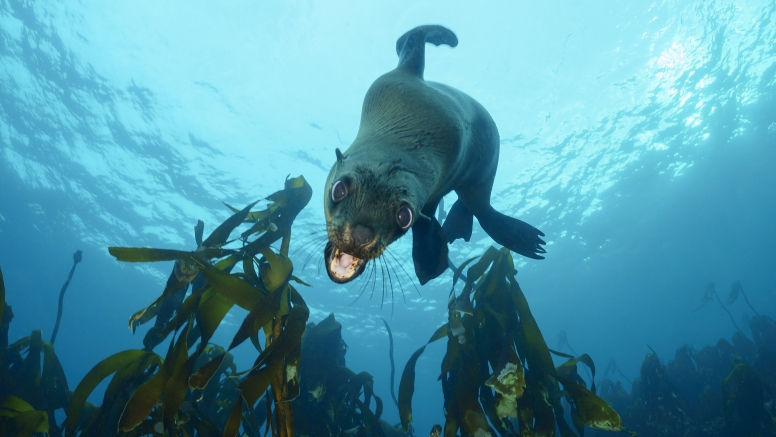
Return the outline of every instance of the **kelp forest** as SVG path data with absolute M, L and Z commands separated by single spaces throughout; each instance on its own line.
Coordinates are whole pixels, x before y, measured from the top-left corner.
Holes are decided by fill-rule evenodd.
M 60 294 L 58 319 L 49 342 L 37 330 L 9 345 L 12 311 L 0 276 L 0 436 L 24 437 L 46 435 L 54 437 L 121 436 L 229 437 L 288 436 L 397 436 L 426 435 L 412 427 L 416 364 L 426 346 L 414 352 L 400 373 L 398 393 L 383 394 L 375 393 L 372 374 L 350 370 L 346 364 L 346 347 L 341 334 L 342 326 L 333 315 L 312 324 L 303 295 L 306 280 L 296 276 L 289 255 L 294 220 L 312 198 L 311 186 L 301 177 L 286 179 L 284 188 L 267 197 L 265 209 L 252 210 L 258 202 L 231 211 L 232 215 L 205 238 L 203 221 L 194 226 L 194 251 L 115 247 L 106 248 L 119 261 L 131 263 L 175 261 L 161 295 L 128 318 L 129 330 L 153 322 L 137 349 L 121 351 L 98 362 L 77 385 L 68 381 L 54 347 L 65 290 L 83 256 L 78 251 Z M 758 313 L 748 321 L 752 341 L 738 328 L 731 342 L 724 340 L 699 350 L 683 345 L 672 360 L 664 363 L 654 352 L 647 354 L 638 377 L 632 380 L 632 392 L 626 392 L 618 379 L 628 377 L 610 360 L 601 379 L 591 356 L 550 349 L 517 281 L 512 253 L 505 249 L 493 248 L 455 268 L 448 302 L 448 321 L 429 335 L 429 342 L 446 341 L 446 351 L 438 366 L 444 401 L 442 435 L 452 436 L 590 436 L 622 434 L 649 436 L 775 436 L 773 390 L 776 386 L 776 321 Z M 248 311 L 229 345 L 213 345 L 211 338 L 234 305 Z M 247 341 L 256 351 L 252 367 L 238 369 L 230 351 Z M 711 285 L 701 306 L 716 300 L 724 308 L 745 294 L 739 285 L 724 304 Z M 383 421 L 384 397 L 398 406 L 400 424 Z M 97 405 L 89 398 L 99 385 L 106 387 Z M 393 370 L 393 339 L 391 335 L 391 361 Z

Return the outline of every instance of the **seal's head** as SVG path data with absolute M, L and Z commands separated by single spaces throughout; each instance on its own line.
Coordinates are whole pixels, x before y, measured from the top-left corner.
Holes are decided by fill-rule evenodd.
M 367 262 L 380 257 L 388 245 L 406 233 L 419 215 L 418 199 L 413 198 L 408 186 L 412 183 L 398 162 L 387 163 L 373 162 L 351 162 L 337 149 L 337 162 L 332 169 L 326 184 L 324 203 L 328 237 L 328 242 L 324 250 L 325 265 L 328 275 L 334 282 L 345 283 L 354 279 L 362 273 Z

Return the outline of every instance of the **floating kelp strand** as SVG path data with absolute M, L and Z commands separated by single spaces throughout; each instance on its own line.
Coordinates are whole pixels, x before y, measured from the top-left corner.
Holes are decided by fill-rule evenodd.
M 59 296 L 57 317 L 55 323 L 51 336 L 50 343 L 54 344 L 58 331 L 62 315 L 63 309 L 64 296 L 66 289 L 67 289 L 72 278 L 77 265 L 82 261 L 82 252 L 78 249 L 73 256 L 73 265 L 66 280 L 61 289 Z M 2 319 L 2 314 L 0 314 L 0 322 Z M 0 308 L 0 313 L 2 312 L 2 308 Z
M 392 333 L 388 324 L 385 320 L 381 318 L 384 323 L 389 339 L 389 358 L 391 371 L 390 372 L 390 386 L 391 396 L 398 410 L 399 406 L 398 401 L 395 394 L 394 384 L 395 376 L 395 365 L 393 353 L 394 351 L 394 347 Z

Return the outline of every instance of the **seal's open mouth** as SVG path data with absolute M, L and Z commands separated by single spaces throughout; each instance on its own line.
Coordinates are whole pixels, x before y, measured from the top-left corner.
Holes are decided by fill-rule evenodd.
M 330 241 L 326 246 L 324 253 L 326 268 L 328 274 L 331 280 L 338 283 L 347 283 L 359 276 L 363 272 L 365 264 L 365 260 L 356 257 L 341 251 L 335 247 Z

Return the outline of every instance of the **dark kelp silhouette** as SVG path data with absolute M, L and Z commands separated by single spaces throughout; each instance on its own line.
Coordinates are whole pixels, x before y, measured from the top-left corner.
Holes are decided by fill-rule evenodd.
M 332 314 L 318 324 L 309 324 L 303 338 L 302 356 L 300 368 L 301 394 L 292 403 L 294 411 L 295 431 L 298 435 L 321 437 L 350 435 L 361 436 L 397 437 L 405 434 L 380 419 L 383 411 L 383 401 L 373 393 L 373 378 L 369 373 L 363 372 L 357 374 L 346 367 L 345 358 L 347 347 L 341 336 L 341 324 L 337 322 Z M 374 412 L 370 407 L 374 399 Z
M 592 360 L 586 354 L 576 358 L 563 354 L 569 360 L 555 368 L 548 348 L 515 277 L 516 272 L 510 251 L 491 248 L 467 270 L 467 280 L 460 295 L 456 295 L 455 286 L 464 268 L 476 259 L 470 259 L 456 269 L 448 302 L 449 321 L 434 333 L 428 343 L 447 337 L 447 351 L 443 360 L 441 378 L 445 404 L 446 419 L 444 435 L 480 436 L 493 435 L 554 436 L 557 428 L 563 436 L 583 435 L 584 426 L 612 431 L 624 430 L 619 416 L 610 406 L 595 394 L 595 385 L 588 390 L 577 372 L 577 364 L 581 362 L 589 367 L 594 380 L 595 370 Z M 400 417 L 405 431 L 412 421 L 411 403 L 414 390 L 415 364 L 424 350 L 424 345 L 411 356 L 402 375 L 399 390 Z M 572 423 L 577 433 L 573 431 L 564 414 L 562 399 L 570 406 Z
M 743 331 L 739 327 L 734 318 L 727 307 L 722 301 L 718 294 L 714 283 L 709 283 L 704 291 L 701 301 L 699 305 L 694 311 L 698 311 L 704 307 L 710 302 L 715 299 L 716 299 L 720 306 L 728 315 L 735 328 L 743 335 Z M 737 296 L 737 290 L 734 297 L 734 293 L 731 293 L 728 299 L 729 305 L 736 301 L 735 300 Z
M 42 339 L 41 331 L 35 329 L 30 336 L 24 337 L 12 344 L 8 345 L 8 334 L 13 315 L 11 306 L 6 304 L 3 277 L 0 269 L 0 435 L 27 437 L 35 433 L 48 433 L 55 437 L 61 436 L 61 431 L 54 421 L 54 411 L 68 409 L 70 394 L 62 367 L 51 343 Z
M 634 380 L 631 394 L 626 393 L 620 384 L 605 379 L 599 383 L 599 394 L 621 412 L 623 423 L 642 436 L 669 437 L 675 436 L 744 437 L 776 436 L 775 408 L 773 392 L 776 387 L 776 354 L 767 339 L 776 337 L 776 326 L 765 322 L 760 327 L 758 319 L 753 330 L 754 343 L 739 332 L 734 332 L 731 342 L 722 338 L 714 345 L 697 350 L 688 345 L 679 346 L 674 358 L 664 365 L 660 361 L 655 353 L 648 353 L 642 365 L 640 377 Z M 591 436 L 601 435 L 592 431 Z

